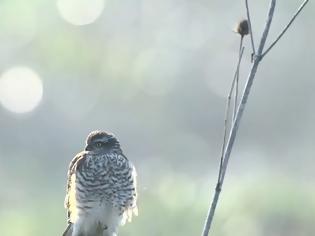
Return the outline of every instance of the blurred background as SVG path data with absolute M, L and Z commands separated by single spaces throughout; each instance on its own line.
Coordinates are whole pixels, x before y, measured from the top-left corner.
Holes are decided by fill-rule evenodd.
M 180 235 L 185 236 L 200 235 L 216 183 L 222 137 L 225 102 L 236 64 L 240 37 L 232 31 L 236 22 L 246 16 L 244 1 L 178 0 L 56 0 L 1 0 L 0 5 L 0 127 L 0 236 L 60 236 L 66 225 L 66 212 L 63 205 L 68 164 L 75 154 L 84 148 L 84 141 L 90 131 L 98 129 L 114 132 L 121 142 L 125 153 L 137 166 L 139 181 L 139 215 L 132 223 L 121 228 L 121 236 L 143 235 L 158 236 Z M 314 66 L 315 56 L 314 37 L 314 4 L 310 3 L 280 42 L 268 55 L 259 68 L 233 151 L 225 182 L 216 214 L 211 235 L 222 236 L 284 236 L 315 235 L 315 190 L 314 186 L 315 94 Z M 302 1 L 278 1 L 268 43 L 272 41 L 289 20 Z M 256 47 L 263 27 L 269 1 L 250 1 Z M 250 67 L 250 45 L 248 36 L 245 40 L 245 55 L 241 70 L 242 85 Z

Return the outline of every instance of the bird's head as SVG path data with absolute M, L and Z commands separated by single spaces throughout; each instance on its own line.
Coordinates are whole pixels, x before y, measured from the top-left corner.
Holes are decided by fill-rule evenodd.
M 96 153 L 109 152 L 120 151 L 120 146 L 119 142 L 116 137 L 112 133 L 108 133 L 103 131 L 92 131 L 88 136 L 86 140 L 85 152 L 86 151 L 91 151 Z

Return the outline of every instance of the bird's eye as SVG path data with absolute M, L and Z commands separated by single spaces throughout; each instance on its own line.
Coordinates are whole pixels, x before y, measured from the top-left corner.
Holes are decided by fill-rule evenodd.
M 102 147 L 103 143 L 101 142 L 97 142 L 96 145 L 96 147 Z

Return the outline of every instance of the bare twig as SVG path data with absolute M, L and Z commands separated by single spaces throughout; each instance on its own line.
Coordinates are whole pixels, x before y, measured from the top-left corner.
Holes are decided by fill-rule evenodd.
M 236 78 L 235 89 L 234 103 L 233 114 L 233 118 L 232 118 L 234 121 L 236 114 L 238 102 L 238 98 L 239 86 L 239 73 L 238 73 Z
M 224 132 L 223 141 L 222 145 L 220 162 L 218 178 L 217 182 L 219 183 L 221 178 L 221 174 L 222 168 L 223 158 L 226 142 L 227 135 L 228 131 L 228 124 L 230 108 L 231 98 L 235 83 L 237 75 L 239 74 L 239 70 L 244 50 L 244 47 L 242 47 L 240 51 L 237 65 L 232 82 L 230 90 L 227 97 L 225 114 L 224 125 Z
M 224 133 L 220 162 L 219 171 L 217 183 L 215 190 L 215 194 L 211 205 L 209 209 L 208 216 L 206 220 L 202 236 L 207 236 L 209 232 L 213 218 L 216 207 L 221 190 L 222 180 L 221 182 L 222 176 L 224 154 L 226 146 L 226 140 L 228 129 L 228 121 L 231 102 L 231 99 L 235 84 L 238 73 L 239 75 L 239 70 L 244 50 L 243 46 L 240 51 L 237 65 L 232 82 L 230 90 L 227 97 L 224 125 Z
M 239 53 L 239 57 L 237 69 L 234 77 L 235 79 L 235 91 L 234 102 L 233 115 L 233 119 L 234 119 L 236 114 L 238 102 L 239 85 L 239 75 L 241 58 L 242 56 L 240 55 L 244 52 L 241 50 L 244 50 L 243 45 L 243 40 L 244 36 L 241 36 L 240 43 Z
M 261 60 L 261 54 L 263 50 L 268 34 L 272 20 L 276 2 L 276 0 L 271 0 L 268 13 L 267 19 L 262 36 L 260 42 L 258 49 L 257 54 L 254 58 L 254 62 L 247 80 L 243 94 L 237 112 L 235 119 L 232 123 L 232 125 L 230 135 L 227 143 L 222 166 L 222 176 L 221 180 L 223 184 L 223 182 L 228 163 L 230 158 L 230 154 L 235 140 L 236 135 L 242 115 L 244 111 L 254 78 L 259 64 Z
M 299 8 L 288 24 L 272 44 L 268 48 L 263 54 L 263 51 L 266 41 L 271 24 L 276 3 L 276 0 L 270 0 L 269 9 L 264 29 L 259 44 L 257 54 L 251 54 L 255 56 L 251 59 L 253 59 L 253 63 L 245 85 L 245 87 L 240 101 L 236 113 L 235 118 L 233 118 L 228 139 L 226 140 L 228 121 L 230 106 L 230 102 L 233 91 L 239 72 L 240 63 L 243 52 L 243 48 L 239 55 L 239 59 L 237 69 L 234 76 L 232 83 L 230 92 L 228 96 L 225 117 L 224 130 L 224 134 L 222 150 L 220 162 L 220 168 L 219 172 L 218 181 L 216 185 L 215 191 L 208 213 L 204 227 L 203 231 L 202 236 L 208 236 L 210 230 L 214 215 L 221 191 L 222 186 L 224 181 L 225 175 L 233 146 L 236 136 L 241 119 L 245 108 L 248 98 L 259 64 L 263 58 L 281 38 L 304 7 L 309 0 L 305 0 Z M 251 27 L 247 0 L 245 0 L 247 9 L 250 32 L 251 33 Z M 252 34 L 251 35 L 252 42 L 252 46 L 254 53 L 255 51 L 253 41 Z
M 256 54 L 254 42 L 252 28 L 250 16 L 250 12 L 248 4 L 248 0 L 245 0 L 246 9 L 247 17 L 249 28 L 249 32 L 251 40 L 252 50 L 252 55 L 255 55 Z
M 302 10 L 308 2 L 310 0 L 305 0 L 300 6 L 289 22 L 281 32 L 275 40 L 271 44 L 261 56 L 262 59 L 275 45 L 285 33 L 291 25 Z
M 254 78 L 259 64 L 262 51 L 266 41 L 272 20 L 275 6 L 276 0 L 271 0 L 268 14 L 267 19 L 263 33 L 260 42 L 257 54 L 254 58 L 254 62 L 247 80 L 245 87 L 236 115 L 235 120 L 232 120 L 232 125 L 229 137 L 224 153 L 221 167 L 220 172 L 221 172 L 220 179 L 216 186 L 215 192 L 208 214 L 202 235 L 204 236 L 208 236 L 211 225 L 220 194 L 226 171 L 232 149 L 241 118 L 243 113 Z
M 236 79 L 239 73 L 240 64 L 241 62 L 244 50 L 243 46 L 240 51 L 236 70 L 234 75 L 229 93 L 227 98 L 225 114 L 224 127 L 224 134 L 222 147 L 221 152 L 219 171 L 216 188 L 215 190 L 217 194 L 215 194 L 211 207 L 209 209 L 209 213 L 207 214 L 211 216 L 211 218 L 208 218 L 205 227 L 209 228 L 208 231 L 209 233 L 210 225 L 211 223 L 213 218 L 216 206 L 217 205 L 213 203 L 217 203 L 218 199 L 221 189 L 221 180 L 222 176 L 221 176 L 223 161 L 227 135 L 228 129 L 228 123 L 229 115 L 231 100 L 232 95 L 235 84 Z

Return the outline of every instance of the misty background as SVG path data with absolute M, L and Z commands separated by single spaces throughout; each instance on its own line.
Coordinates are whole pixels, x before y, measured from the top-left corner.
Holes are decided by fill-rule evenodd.
M 179 235 L 183 236 L 200 235 L 216 183 L 222 139 L 225 103 L 236 65 L 240 37 L 232 31 L 238 20 L 246 16 L 244 1 L 178 0 L 143 1 L 139 0 L 53 0 L 2 0 L 0 4 L 0 196 L 0 236 L 60 236 L 66 226 L 66 212 L 63 206 L 68 164 L 75 154 L 83 149 L 86 136 L 90 131 L 98 129 L 113 132 L 119 139 L 125 154 L 136 166 L 138 174 L 139 216 L 120 230 L 120 236 L 144 235 L 157 236 Z M 218 236 L 261 236 L 265 235 L 290 236 L 314 235 L 315 229 L 315 190 L 314 186 L 315 150 L 314 70 L 315 54 L 314 4 L 309 3 L 281 41 L 271 51 L 259 67 L 233 150 L 211 234 Z M 295 12 L 301 1 L 278 0 L 267 46 L 273 40 Z M 269 1 L 252 0 L 250 4 L 254 37 L 257 46 L 264 23 Z M 246 36 L 241 78 L 243 85 L 250 66 L 250 39 Z

